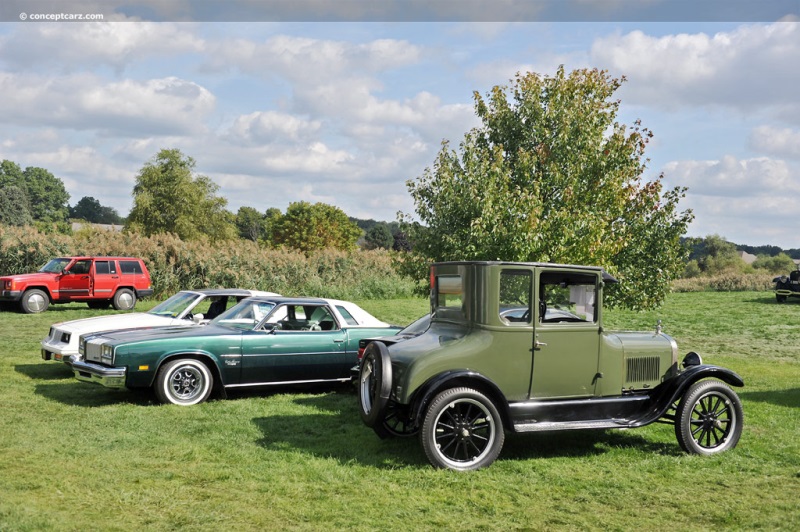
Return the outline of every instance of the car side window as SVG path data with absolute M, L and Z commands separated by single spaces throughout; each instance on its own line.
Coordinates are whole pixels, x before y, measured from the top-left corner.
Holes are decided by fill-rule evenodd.
M 82 260 L 75 262 L 69 271 L 74 274 L 86 274 L 90 272 L 91 264 L 91 260 Z
M 98 275 L 103 275 L 116 274 L 116 267 L 114 261 L 100 260 L 95 260 L 95 273 Z
M 543 272 L 540 276 L 538 296 L 538 318 L 541 323 L 590 323 L 598 321 L 596 299 L 598 278 L 594 275 L 582 273 L 557 271 L 559 272 Z
M 347 324 L 353 326 L 358 325 L 358 322 L 346 308 L 340 305 L 337 305 L 336 308 Z
M 531 301 L 532 291 L 532 272 L 528 270 L 516 270 L 511 269 L 501 271 L 499 297 L 499 314 L 502 321 L 509 325 L 530 325 L 532 321 Z

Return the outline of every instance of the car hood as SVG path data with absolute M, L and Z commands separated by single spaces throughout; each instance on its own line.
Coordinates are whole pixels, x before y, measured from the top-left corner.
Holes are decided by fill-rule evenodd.
M 6 280 L 25 281 L 29 282 L 39 280 L 50 280 L 61 275 L 60 273 L 40 272 L 36 272 L 34 273 L 22 274 L 8 275 L 0 277 L 0 279 Z
M 233 335 L 238 335 L 243 331 L 210 324 L 202 327 L 170 327 L 144 328 L 125 330 L 116 330 L 90 337 L 91 343 L 106 342 L 116 345 L 146 341 L 154 341 L 185 337 L 190 338 L 194 338 L 210 336 Z
M 58 323 L 54 324 L 53 328 L 74 334 L 85 334 L 93 332 L 97 332 L 110 331 L 120 329 L 127 329 L 149 327 L 160 327 L 173 325 L 185 321 L 186 325 L 192 325 L 191 321 L 145 313 L 129 313 L 127 314 L 121 314 L 100 316 Z

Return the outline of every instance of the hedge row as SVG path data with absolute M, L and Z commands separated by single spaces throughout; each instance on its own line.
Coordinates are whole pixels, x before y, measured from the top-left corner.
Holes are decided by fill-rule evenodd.
M 144 259 L 150 271 L 156 297 L 162 298 L 182 289 L 233 287 L 265 290 L 293 296 L 304 295 L 342 299 L 383 299 L 412 297 L 414 281 L 400 276 L 393 268 L 390 252 L 381 250 L 348 252 L 336 250 L 326 250 L 307 256 L 294 250 L 266 249 L 253 242 L 241 240 L 213 244 L 203 241 L 183 241 L 173 235 L 166 234 L 147 237 L 134 233 L 122 233 L 90 229 L 84 229 L 72 235 L 39 233 L 35 228 L 0 226 L 0 271 L 2 275 L 35 271 L 53 257 L 76 255 L 138 256 Z
M 776 275 L 761 273 L 748 274 L 740 273 L 728 273 L 706 277 L 695 277 L 675 280 L 672 284 L 672 292 L 679 292 L 727 291 L 767 291 L 775 289 L 772 280 Z

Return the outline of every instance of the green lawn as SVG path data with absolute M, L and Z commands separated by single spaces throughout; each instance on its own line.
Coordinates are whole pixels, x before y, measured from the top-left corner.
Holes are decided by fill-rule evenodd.
M 646 313 L 607 311 L 606 328 L 653 329 L 659 317 L 665 330 L 677 339 L 681 353 L 696 350 L 708 362 L 731 368 L 743 376 L 746 386 L 738 390 L 744 405 L 746 428 L 736 450 L 709 458 L 682 454 L 671 426 L 658 424 L 632 431 L 576 432 L 509 436 L 499 459 L 488 469 L 466 474 L 431 469 L 416 439 L 380 440 L 360 422 L 355 395 L 349 387 L 304 389 L 255 390 L 188 408 L 158 405 L 150 393 L 109 390 L 74 380 L 65 365 L 40 360 L 39 342 L 52 322 L 99 314 L 80 305 L 54 306 L 43 315 L 29 316 L 7 311 L 0 312 L 3 348 L 0 354 L 0 530 L 259 529 L 358 529 L 362 530 L 561 529 L 626 530 L 800 529 L 800 301 L 778 305 L 770 293 L 732 293 L 672 294 L 662 310 Z M 426 312 L 427 300 L 360 301 L 365 308 L 389 322 L 406 323 Z

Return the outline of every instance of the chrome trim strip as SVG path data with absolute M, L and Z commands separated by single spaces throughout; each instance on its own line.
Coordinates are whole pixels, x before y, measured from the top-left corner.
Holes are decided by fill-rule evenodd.
M 258 386 L 276 386 L 296 384 L 322 383 L 329 382 L 340 382 L 344 383 L 351 382 L 351 376 L 346 378 L 324 379 L 305 380 L 289 381 L 267 382 L 225 385 L 225 388 L 253 387 Z

